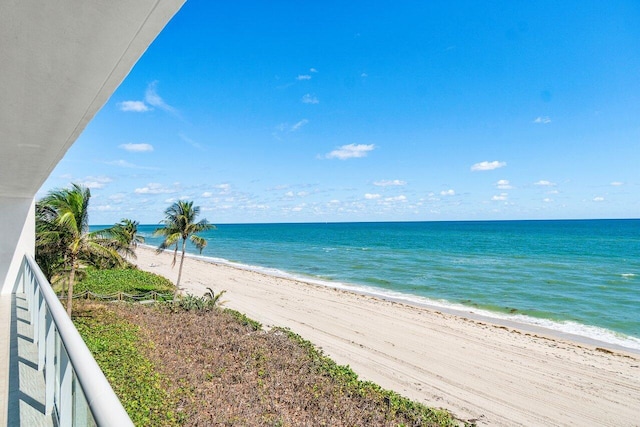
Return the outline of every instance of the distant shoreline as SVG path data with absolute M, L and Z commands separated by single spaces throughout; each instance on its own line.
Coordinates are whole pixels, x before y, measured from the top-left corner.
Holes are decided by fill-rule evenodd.
M 242 270 L 256 272 L 279 278 L 289 279 L 312 285 L 338 289 L 384 300 L 447 313 L 452 315 L 495 324 L 528 332 L 548 336 L 552 338 L 572 341 L 577 343 L 640 355 L 640 339 L 638 348 L 628 346 L 579 334 L 564 331 L 559 329 L 563 324 L 559 322 L 525 316 L 521 319 L 513 319 L 512 316 L 497 312 L 495 313 L 485 310 L 452 303 L 441 303 L 412 295 L 407 295 L 398 293 L 386 292 L 382 289 L 339 282 L 331 282 L 316 278 L 293 274 L 273 268 L 250 265 L 202 255 L 187 253 L 187 257 L 216 265 L 223 265 Z M 599 328 L 582 325 L 582 327 L 596 329 L 613 335 L 614 332 Z M 557 328 L 535 324 L 536 321 L 547 323 Z M 156 247 L 143 244 L 141 246 L 155 251 Z
M 185 261 L 182 286 L 186 292 L 202 295 L 209 286 L 216 292 L 225 290 L 225 306 L 239 311 L 269 327 L 276 326 L 287 327 L 320 347 L 339 364 L 350 365 L 361 377 L 433 407 L 444 407 L 463 419 L 478 419 L 478 425 L 533 425 L 570 424 L 631 425 L 637 421 L 637 403 L 640 399 L 640 357 L 633 353 L 559 339 L 545 333 L 540 334 L 459 313 L 453 315 L 440 308 L 425 308 L 353 292 L 211 262 L 191 257 Z M 137 251 L 139 268 L 176 280 L 177 268 L 171 268 L 172 255 L 140 247 Z

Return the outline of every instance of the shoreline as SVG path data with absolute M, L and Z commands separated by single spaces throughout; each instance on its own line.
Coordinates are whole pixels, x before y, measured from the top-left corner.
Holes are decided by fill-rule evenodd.
M 359 376 L 433 407 L 443 407 L 464 420 L 476 420 L 478 425 L 549 425 L 581 423 L 587 425 L 634 425 L 640 417 L 637 403 L 640 399 L 640 356 L 625 350 L 611 351 L 612 346 L 576 342 L 553 334 L 528 331 L 518 325 L 504 325 L 494 319 L 473 318 L 472 313 L 449 313 L 441 307 L 422 307 L 337 288 L 216 263 L 190 256 L 185 262 L 182 287 L 188 292 L 201 296 L 209 286 L 217 292 L 225 290 L 226 306 L 242 312 L 266 325 L 288 327 L 321 348 L 339 364 L 350 365 Z M 156 255 L 154 249 L 139 247 L 137 264 L 140 268 L 175 280 L 177 269 L 170 266 L 172 255 L 168 253 Z
M 571 322 L 582 330 L 595 330 L 601 337 L 604 333 L 610 340 L 596 338 L 575 332 L 567 331 L 562 327 L 568 323 L 548 319 L 536 318 L 522 314 L 512 315 L 475 308 L 449 302 L 440 302 L 424 297 L 379 289 L 369 286 L 337 282 L 296 274 L 273 268 L 244 264 L 210 256 L 186 253 L 185 257 L 216 265 L 220 265 L 279 278 L 297 281 L 305 284 L 337 289 L 379 299 L 445 313 L 478 321 L 486 322 L 548 337 L 552 339 L 560 339 L 594 347 L 599 347 L 640 356 L 640 339 L 628 336 L 627 340 L 616 337 L 617 332 L 599 327 Z M 155 250 L 154 246 L 141 244 L 140 247 Z

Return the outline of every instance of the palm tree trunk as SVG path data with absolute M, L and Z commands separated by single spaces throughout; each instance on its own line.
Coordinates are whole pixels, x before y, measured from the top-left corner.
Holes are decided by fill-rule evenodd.
M 176 290 L 174 296 L 178 294 L 180 292 L 180 288 L 179 287 L 182 274 L 183 264 L 184 259 L 185 255 L 186 245 L 186 239 L 183 239 L 182 248 L 181 258 L 179 267 L 179 271 L 177 280 L 176 285 Z
M 74 285 L 75 271 L 76 267 L 75 264 L 75 260 L 76 259 L 72 258 L 71 269 L 69 277 L 69 281 L 67 293 L 67 313 L 69 317 L 71 317 L 72 311 L 73 286 Z

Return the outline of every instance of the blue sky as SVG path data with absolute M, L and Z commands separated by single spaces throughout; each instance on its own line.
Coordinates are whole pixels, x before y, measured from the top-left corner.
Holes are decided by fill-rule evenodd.
M 416 1 L 340 2 L 246 1 L 220 2 L 189 0 L 162 32 L 50 176 L 36 197 L 76 181 L 92 188 L 90 223 L 106 225 L 127 217 L 145 223 L 158 223 L 168 205 L 178 199 L 193 200 L 212 223 L 590 218 L 638 218 L 640 205 L 640 2 L 588 2 L 434 2 Z

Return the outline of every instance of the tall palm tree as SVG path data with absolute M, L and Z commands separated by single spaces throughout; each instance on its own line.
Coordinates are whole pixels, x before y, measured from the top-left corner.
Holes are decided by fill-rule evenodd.
M 56 189 L 51 191 L 39 202 L 37 223 L 38 237 L 39 242 L 38 247 L 45 248 L 49 245 L 54 245 L 53 248 L 62 251 L 62 257 L 69 270 L 69 277 L 67 295 L 67 312 L 71 317 L 74 280 L 80 261 L 92 263 L 110 260 L 119 264 L 123 262 L 112 239 L 107 239 L 99 232 L 89 232 L 88 211 L 89 201 L 91 196 L 89 188 L 73 183 L 70 189 Z
M 177 281 L 174 296 L 178 294 L 182 272 L 187 240 L 191 241 L 195 247 L 199 249 L 200 253 L 207 244 L 205 239 L 195 234 L 204 231 L 215 229 L 215 225 L 210 224 L 205 218 L 196 223 L 196 218 L 200 212 L 198 205 L 194 207 L 192 201 L 179 201 L 174 203 L 165 210 L 165 219 L 161 221 L 162 227 L 155 230 L 154 236 L 164 236 L 164 240 L 159 246 L 156 252 L 159 253 L 170 247 L 174 247 L 174 255 L 172 265 L 173 267 L 176 261 L 179 243 L 181 243 L 181 256 Z
M 135 250 L 140 243 L 144 243 L 145 239 L 138 232 L 138 228 L 139 222 L 125 218 L 122 218 L 120 222 L 109 228 L 103 231 L 104 236 L 111 238 L 116 248 L 125 258 L 128 257 L 136 258 Z

